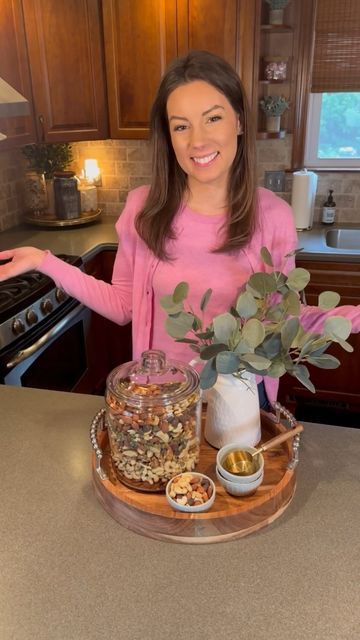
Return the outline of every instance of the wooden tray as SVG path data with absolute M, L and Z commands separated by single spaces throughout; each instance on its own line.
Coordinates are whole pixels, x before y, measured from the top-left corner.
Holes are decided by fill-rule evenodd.
M 197 514 L 184 513 L 173 510 L 168 504 L 164 494 L 151 494 L 136 491 L 125 486 L 117 478 L 112 467 L 107 430 L 96 433 L 95 439 L 102 451 L 101 470 L 98 474 L 99 458 L 94 452 L 92 458 L 92 476 L 96 495 L 105 510 L 124 527 L 151 538 L 181 543 L 214 543 L 240 538 L 260 529 L 269 524 L 281 515 L 289 504 L 294 494 L 296 485 L 296 469 L 287 467 L 293 458 L 292 439 L 264 453 L 264 481 L 253 496 L 233 497 L 218 483 L 215 472 L 216 450 L 204 441 L 201 443 L 200 461 L 196 468 L 213 479 L 216 486 L 216 496 L 214 504 L 209 511 Z M 285 426 L 276 420 L 274 415 L 261 411 L 262 435 L 261 443 L 286 430 Z M 102 413 L 100 411 L 94 422 Z
M 37 226 L 47 228 L 75 227 L 93 222 L 99 218 L 102 212 L 101 208 L 96 210 L 97 211 L 81 212 L 80 217 L 69 219 L 58 219 L 54 214 L 46 213 L 39 215 L 30 213 L 25 215 L 24 220 L 28 223 Z

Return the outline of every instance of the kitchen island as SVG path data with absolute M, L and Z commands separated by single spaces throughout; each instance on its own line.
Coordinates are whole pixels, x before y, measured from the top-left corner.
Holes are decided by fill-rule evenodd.
M 360 430 L 306 423 L 301 445 L 297 488 L 292 502 L 282 516 L 266 528 L 237 541 L 207 545 L 186 545 L 161 542 L 141 536 L 121 526 L 104 511 L 93 492 L 91 475 L 91 450 L 88 434 L 92 417 L 104 405 L 101 397 L 14 387 L 0 386 L 0 438 L 2 454 L 1 493 L 0 638 L 6 640 L 214 640 L 235 636 L 241 640 L 253 637 L 259 640 L 355 640 L 360 637 L 360 534 L 359 484 L 360 476 Z

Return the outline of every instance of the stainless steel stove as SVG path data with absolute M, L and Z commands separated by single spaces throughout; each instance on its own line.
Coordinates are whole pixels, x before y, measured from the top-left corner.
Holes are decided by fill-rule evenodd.
M 69 296 L 61 289 L 56 287 L 53 281 L 48 277 L 36 271 L 32 271 L 5 281 L 0 282 L 0 349 L 12 344 L 17 338 L 29 333 L 36 327 L 40 326 L 44 320 L 48 320 L 61 308 L 70 302 Z M 69 263 L 79 266 L 83 263 L 80 258 L 73 256 L 60 255 L 59 257 Z
M 36 271 L 32 271 L 0 283 L 0 383 L 28 386 L 37 386 L 42 388 L 71 390 L 86 366 L 85 334 L 89 319 L 89 310 L 76 300 L 67 295 L 63 290 L 57 287 L 52 279 Z M 58 255 L 60 259 L 83 269 L 81 257 L 68 255 Z M 71 361 L 75 356 L 80 363 L 72 375 Z M 61 370 L 62 381 L 58 382 Z

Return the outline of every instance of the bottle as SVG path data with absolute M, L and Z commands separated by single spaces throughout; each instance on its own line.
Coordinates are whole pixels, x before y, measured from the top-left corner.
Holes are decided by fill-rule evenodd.
M 335 220 L 336 208 L 336 204 L 333 198 L 333 190 L 330 189 L 327 200 L 324 203 L 322 210 L 322 224 L 333 224 Z

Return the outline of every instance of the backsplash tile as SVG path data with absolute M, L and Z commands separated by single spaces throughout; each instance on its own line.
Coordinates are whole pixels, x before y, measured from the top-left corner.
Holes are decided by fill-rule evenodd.
M 102 176 L 102 186 L 98 188 L 98 203 L 104 215 L 119 215 L 123 209 L 128 191 L 140 185 L 148 183 L 151 175 L 151 160 L 148 140 L 106 140 L 72 143 L 74 159 L 72 167 L 79 174 L 86 158 L 96 158 L 100 167 Z M 23 217 L 22 190 L 25 161 L 19 149 L 1 152 L 0 142 L 0 232 L 21 223 Z M 346 172 L 342 173 L 323 173 L 318 174 L 318 182 L 314 220 L 319 222 L 321 215 L 321 208 L 330 188 L 334 190 L 334 197 L 337 207 L 337 222 L 360 223 L 360 174 Z M 292 135 L 287 135 L 283 140 L 261 140 L 257 142 L 258 161 L 257 166 L 258 183 L 263 186 L 265 170 L 283 170 L 290 166 L 292 146 Z M 286 173 L 285 193 L 278 194 L 291 203 L 292 174 Z

